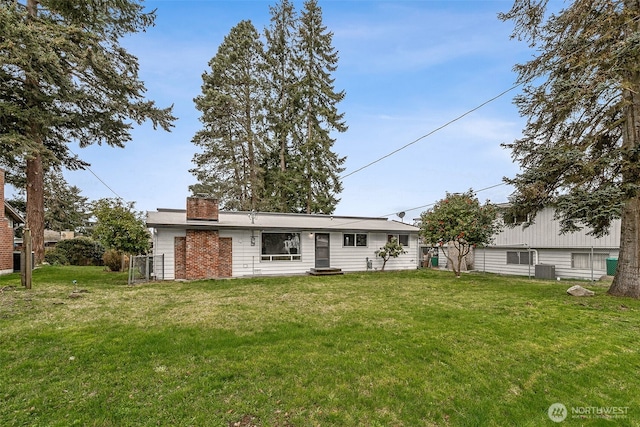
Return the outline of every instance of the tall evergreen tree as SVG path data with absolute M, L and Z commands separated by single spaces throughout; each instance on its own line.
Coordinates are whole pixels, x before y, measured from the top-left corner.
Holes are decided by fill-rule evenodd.
M 264 103 L 265 95 L 264 58 L 263 45 L 255 28 L 250 21 L 242 21 L 230 31 L 209 63 L 211 70 L 203 75 L 202 94 L 194 99 L 197 108 L 202 114 L 200 119 L 205 127 L 196 133 L 192 141 L 196 145 L 202 147 L 202 151 L 194 156 L 195 167 L 189 171 L 197 177 L 199 183 L 189 187 L 193 193 L 206 193 L 218 198 L 223 209 L 254 210 L 261 208 L 262 171 L 260 165 L 264 152 Z
M 332 149 L 335 141 L 331 132 L 345 132 L 347 128 L 344 119 L 344 113 L 338 113 L 337 104 L 346 96 L 344 91 L 336 92 L 332 75 L 337 70 L 338 53 L 332 45 L 333 33 L 327 30 L 322 21 L 322 12 L 316 0 L 306 0 L 299 24 L 299 47 L 297 52 L 301 75 L 297 94 L 303 117 L 299 131 L 300 139 L 294 141 L 295 169 L 302 179 L 299 190 L 301 210 L 307 213 L 332 213 L 339 201 L 337 195 L 343 190 L 339 175 L 343 170 L 344 157 L 339 157 Z
M 332 35 L 322 23 L 322 13 L 316 1 L 307 1 L 302 15 L 298 17 L 290 0 L 282 0 L 271 10 L 271 25 L 265 29 L 266 51 L 252 25 L 247 20 L 233 28 L 210 63 L 211 71 L 203 76 L 203 94 L 195 99 L 196 106 L 202 113 L 201 120 L 205 127 L 194 136 L 193 142 L 203 149 L 192 159 L 197 166 L 191 170 L 199 182 L 189 188 L 194 193 L 208 193 L 218 198 L 225 209 L 255 209 L 287 212 L 330 213 L 334 211 L 342 188 L 339 175 L 345 159 L 334 154 L 332 132 L 345 132 L 347 127 L 336 106 L 344 97 L 344 92 L 335 92 L 332 74 L 336 69 L 338 54 L 332 46 Z
M 86 226 L 90 216 L 88 198 L 81 195 L 81 190 L 76 186 L 70 186 L 59 169 L 54 167 L 47 170 L 44 174 L 44 226 L 46 230 L 62 231 L 66 230 L 79 231 L 83 231 Z M 25 188 L 23 187 L 18 189 L 18 194 L 16 198 L 9 203 L 16 208 L 24 212 L 26 209 Z
M 130 140 L 131 121 L 138 123 L 148 121 L 169 131 L 173 117 L 170 109 L 160 109 L 144 98 L 145 87 L 138 77 L 138 60 L 119 45 L 119 38 L 142 30 L 154 24 L 155 13 L 144 13 L 141 3 L 135 0 L 85 0 L 81 1 L 55 0 L 0 0 L 0 116 L 0 161 L 11 170 L 24 170 L 26 176 L 27 222 L 32 231 L 36 263 L 44 259 L 44 173 L 46 165 L 61 165 L 74 170 L 88 165 L 70 152 L 66 144 L 75 140 L 82 147 L 95 143 L 121 147 Z
M 45 198 L 44 204 L 45 208 L 45 228 L 50 230 L 59 231 L 69 230 L 76 231 L 83 231 L 87 224 L 90 216 L 88 198 L 82 196 L 80 188 L 76 186 L 70 186 L 64 178 L 60 170 L 54 168 L 46 173 L 44 178 Z
M 265 176 L 264 198 L 269 210 L 287 212 L 294 210 L 297 197 L 296 174 L 291 167 L 291 151 L 294 139 L 295 121 L 299 120 L 300 115 L 297 103 L 296 89 L 300 74 L 295 54 L 297 47 L 297 15 L 290 0 L 282 0 L 275 6 L 270 7 L 271 19 L 270 26 L 265 29 L 267 74 L 269 85 L 269 95 L 266 101 L 268 132 L 268 151 L 263 161 Z
M 517 188 L 512 200 L 517 210 L 534 212 L 547 205 L 554 205 L 564 231 L 569 232 L 585 225 L 592 228 L 594 235 L 607 234 L 612 219 L 621 217 L 620 250 L 617 273 L 609 290 L 611 294 L 640 298 L 640 130 L 640 3 L 636 0 L 576 0 L 559 13 L 547 15 L 547 0 L 516 0 L 511 10 L 500 18 L 515 21 L 514 37 L 525 39 L 540 51 L 536 58 L 515 67 L 525 91 L 515 99 L 521 113 L 528 121 L 522 138 L 507 145 L 524 171 L 509 181 Z

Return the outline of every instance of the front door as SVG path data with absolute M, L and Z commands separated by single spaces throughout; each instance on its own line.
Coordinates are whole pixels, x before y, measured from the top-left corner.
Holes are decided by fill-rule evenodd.
M 328 268 L 330 265 L 330 246 L 329 248 L 330 235 L 327 233 L 315 233 L 315 268 Z

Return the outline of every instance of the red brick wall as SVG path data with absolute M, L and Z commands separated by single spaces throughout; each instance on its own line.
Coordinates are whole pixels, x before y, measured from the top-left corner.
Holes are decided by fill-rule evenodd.
M 232 238 L 219 238 L 219 277 L 232 277 Z
M 176 237 L 174 241 L 174 279 L 182 279 L 193 280 L 226 277 L 232 277 L 232 238 L 220 238 L 217 230 L 193 229 L 186 229 L 186 237 Z M 187 220 L 218 220 L 218 203 L 216 199 L 194 198 L 187 198 Z
M 218 232 L 214 230 L 187 230 L 186 243 L 186 278 L 191 280 L 200 279 L 205 279 L 218 277 L 219 259 L 219 239 Z
M 9 220 L 5 217 L 4 198 L 4 170 L 0 169 L 0 271 L 5 270 L 13 270 L 13 230 L 10 226 Z
M 213 220 L 217 221 L 219 216 L 218 201 L 215 199 L 189 197 L 187 200 L 187 220 Z
M 194 280 L 227 277 L 232 277 L 232 238 L 220 238 L 216 230 L 187 230 L 187 237 L 176 237 L 174 241 L 174 279 Z
M 174 279 L 186 279 L 186 237 L 175 237 L 174 242 Z

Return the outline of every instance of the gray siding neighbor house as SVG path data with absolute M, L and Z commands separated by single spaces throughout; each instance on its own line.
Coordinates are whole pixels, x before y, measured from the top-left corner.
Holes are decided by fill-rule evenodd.
M 620 244 L 620 220 L 613 221 L 608 235 L 598 238 L 588 234 L 588 228 L 572 233 L 560 234 L 560 222 L 554 219 L 554 209 L 546 208 L 537 214 L 533 223 L 527 226 L 519 225 L 512 227 L 506 227 L 496 235 L 493 243 L 485 248 L 475 248 L 474 269 L 478 271 L 558 279 L 578 279 L 597 280 L 602 276 L 607 274 L 607 267 L 615 266 Z

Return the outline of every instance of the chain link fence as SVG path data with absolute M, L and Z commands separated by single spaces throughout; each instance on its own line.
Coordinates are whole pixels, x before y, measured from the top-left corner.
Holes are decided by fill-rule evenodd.
M 130 259 L 128 283 L 130 285 L 138 283 L 151 281 L 164 280 L 164 254 L 160 255 L 145 255 L 131 256 Z

